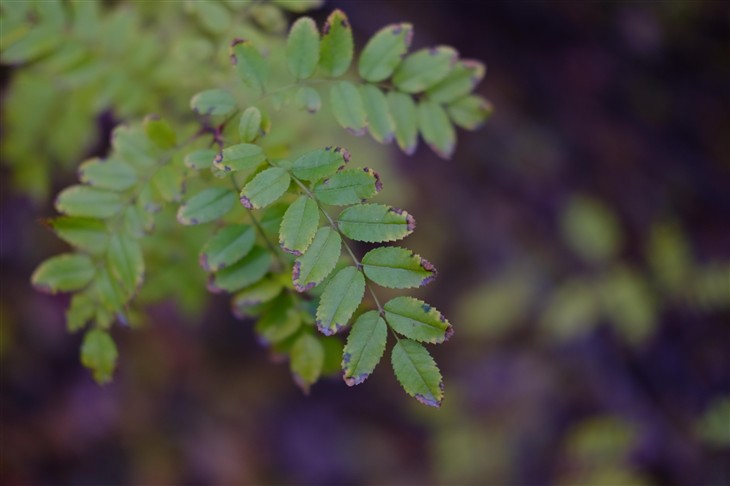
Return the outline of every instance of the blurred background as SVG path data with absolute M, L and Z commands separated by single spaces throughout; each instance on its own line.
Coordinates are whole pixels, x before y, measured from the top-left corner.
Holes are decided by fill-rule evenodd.
M 386 167 L 384 202 L 397 198 L 420 222 L 408 245 L 437 265 L 440 277 L 418 294 L 448 315 L 456 330 L 450 342 L 432 349 L 445 378 L 446 396 L 442 409 L 426 408 L 404 395 L 384 360 L 365 384 L 349 389 L 339 377 L 323 380 L 305 397 L 293 383 L 287 366 L 271 362 L 268 352 L 257 344 L 250 322 L 233 319 L 227 298 L 195 292 L 148 307 L 149 324 L 137 329 L 115 328 L 121 361 L 114 382 L 100 388 L 78 361 L 79 335 L 66 332 L 63 313 L 69 299 L 38 294 L 29 285 L 29 274 L 42 259 L 65 248 L 38 220 L 54 214 L 51 195 L 75 179 L 73 167 L 85 157 L 106 153 L 109 131 L 115 123 L 143 115 L 153 100 L 135 99 L 121 87 L 100 101 L 81 91 L 37 97 L 53 79 L 30 67 L 2 66 L 2 170 L 0 202 L 0 484 L 437 484 L 730 485 L 730 33 L 727 1 L 606 2 L 331 1 L 311 14 L 320 25 L 333 7 L 347 12 L 359 46 L 386 23 L 408 21 L 415 25 L 414 48 L 442 44 L 454 46 L 464 58 L 482 59 L 489 69 L 478 91 L 495 105 L 495 115 L 477 132 L 458 131 L 458 147 L 451 161 L 440 160 L 423 145 L 411 158 L 363 139 L 352 152 L 362 164 Z M 185 105 L 192 81 L 180 74 Z M 175 45 L 158 47 L 163 54 L 178 55 Z M 187 274 L 203 287 L 203 273 Z M 135 56 L 134 48 L 118 56 Z

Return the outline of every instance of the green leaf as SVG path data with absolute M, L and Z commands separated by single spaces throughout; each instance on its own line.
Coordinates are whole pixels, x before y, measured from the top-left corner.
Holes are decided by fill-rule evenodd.
M 317 338 L 309 334 L 302 334 L 294 344 L 291 350 L 291 360 L 290 365 L 294 380 L 301 389 L 306 393 L 308 393 L 310 386 L 317 381 L 321 374 L 324 361 L 324 350 L 321 344 Z
M 318 30 L 315 21 L 308 17 L 300 17 L 292 26 L 287 41 L 286 50 L 287 66 L 296 79 L 306 79 L 313 75 L 319 61 L 320 39 Z
M 285 213 L 289 206 L 288 204 L 282 202 L 276 203 L 264 209 L 260 217 L 259 222 L 265 233 L 275 238 L 278 236 L 282 220 Z
M 332 110 L 336 120 L 341 126 L 354 135 L 358 136 L 363 135 L 366 131 L 367 126 L 366 113 L 362 98 L 357 88 L 351 83 L 347 81 L 341 81 L 332 86 L 330 93 L 330 99 L 332 106 Z
M 100 303 L 110 312 L 115 312 L 121 309 L 124 305 L 128 296 L 123 293 L 123 291 L 105 266 L 99 270 L 97 276 L 94 281 L 94 289 L 98 298 Z
M 167 202 L 177 202 L 181 200 L 184 190 L 185 181 L 184 176 L 180 169 L 171 165 L 166 165 L 158 169 L 151 180 L 162 199 Z
M 263 171 L 255 176 L 250 182 L 245 185 L 240 194 L 241 203 L 248 209 L 259 209 L 269 205 L 281 197 L 288 188 L 291 181 L 290 175 L 285 169 L 278 167 L 273 167 Z
M 191 99 L 190 106 L 193 111 L 201 115 L 220 116 L 228 115 L 237 109 L 237 104 L 235 98 L 227 91 L 220 89 L 213 89 L 199 92 Z
M 384 305 L 385 315 L 385 320 L 393 330 L 413 340 L 430 343 L 440 343 L 450 338 L 453 333 L 452 326 L 438 310 L 418 299 L 407 296 L 401 296 L 391 300 Z
M 320 45 L 320 50 L 319 63 L 320 69 L 325 76 L 332 77 L 338 77 L 345 73 L 351 64 L 353 56 L 354 44 L 352 30 L 346 15 L 341 10 L 336 9 L 328 17 L 323 27 L 323 34 Z
M 210 169 L 217 154 L 216 150 L 208 149 L 199 149 L 186 155 L 184 161 L 185 166 L 195 170 Z
M 223 228 L 205 244 L 200 253 L 199 261 L 202 268 L 210 272 L 215 272 L 227 267 L 236 262 L 248 254 L 251 250 L 255 242 L 255 232 L 252 227 L 245 225 L 231 225 Z
M 403 248 L 395 247 L 382 247 L 370 250 L 362 259 L 363 269 L 366 276 L 374 282 L 384 287 L 393 288 L 411 288 L 423 286 L 432 281 L 436 275 L 436 270 L 431 263 L 412 252 Z
M 441 81 L 427 90 L 427 97 L 432 101 L 439 103 L 450 103 L 469 94 L 483 78 L 485 74 L 485 66 L 481 62 L 472 60 L 461 60 L 456 65 L 452 71 Z
M 569 201 L 561 216 L 560 223 L 562 235 L 565 241 L 577 255 L 592 263 L 604 263 L 610 261 L 620 251 L 623 241 L 623 237 L 619 221 L 614 213 L 606 206 L 599 201 L 585 196 L 578 195 L 572 197 Z
M 94 379 L 100 384 L 110 382 L 115 369 L 118 356 L 117 348 L 112 338 L 107 332 L 100 329 L 92 329 L 85 334 L 83 342 L 81 346 L 81 363 L 93 372 Z
M 394 122 L 396 140 L 401 150 L 408 155 L 412 155 L 415 151 L 417 147 L 418 123 L 418 117 L 416 105 L 411 96 L 407 94 L 395 91 L 390 91 L 387 96 L 387 100 L 389 104 L 390 112 Z
M 262 279 L 269 269 L 272 257 L 269 252 L 260 247 L 254 247 L 246 256 L 234 264 L 223 269 L 215 273 L 209 284 L 209 289 L 214 292 L 224 291 L 230 293 L 232 293 L 257 282 Z
M 254 91 L 256 95 L 263 93 L 267 84 L 268 74 L 268 67 L 265 60 L 261 54 L 251 41 L 235 39 L 230 46 L 230 55 L 231 61 L 243 83 Z
M 454 102 L 447 106 L 447 111 L 449 116 L 456 125 L 468 130 L 475 130 L 485 122 L 492 113 L 493 109 L 492 104 L 480 96 L 473 95 L 466 96 Z
M 114 153 L 125 162 L 139 169 L 150 169 L 156 165 L 156 157 L 159 151 L 151 142 L 142 129 L 138 126 L 130 126 L 120 125 L 113 130 L 112 135 L 112 145 Z
M 145 132 L 150 140 L 161 149 L 170 149 L 174 147 L 178 141 L 174 131 L 167 121 L 161 119 L 155 115 L 150 115 L 145 118 L 143 124 Z
M 137 181 L 137 174 L 133 167 L 126 163 L 120 160 L 112 159 L 103 160 L 97 159 L 93 159 L 85 162 L 79 166 L 78 173 L 80 181 L 95 187 L 102 189 L 107 189 L 115 191 L 123 191 L 135 185 Z
M 381 204 L 360 204 L 344 209 L 338 217 L 338 227 L 346 236 L 354 240 L 368 242 L 386 242 L 399 240 L 412 233 L 415 228 L 415 219 L 405 211 Z
M 444 109 L 438 104 L 432 101 L 422 100 L 418 106 L 418 122 L 420 130 L 424 139 L 434 152 L 444 159 L 449 159 L 453 153 L 456 145 L 456 133 Z
M 163 199 L 153 184 L 147 184 L 142 187 L 137 197 L 137 205 L 149 213 L 154 213 L 160 211 L 163 203 Z
M 103 221 L 96 219 L 82 218 L 63 216 L 49 221 L 49 224 L 57 235 L 65 241 L 78 248 L 92 254 L 99 254 L 105 250 L 109 239 L 106 227 Z
M 369 84 L 365 84 L 360 87 L 360 92 L 364 105 L 367 120 L 368 130 L 374 139 L 381 143 L 390 143 L 393 139 L 394 135 L 395 125 L 393 118 L 390 113 L 389 105 L 385 95 L 378 87 Z
M 307 86 L 303 86 L 298 89 L 295 95 L 294 104 L 297 109 L 304 110 L 312 114 L 317 113 L 321 107 L 321 99 L 319 93 L 313 88 Z
M 295 261 L 292 273 L 292 280 L 297 291 L 302 292 L 308 291 L 323 281 L 333 270 L 340 256 L 341 248 L 341 238 L 339 234 L 330 227 L 323 227 L 318 230 L 312 243 L 307 251 Z
M 243 318 L 248 315 L 249 309 L 253 307 L 270 301 L 280 294 L 283 288 L 282 283 L 271 278 L 264 278 L 258 282 L 240 291 L 234 295 L 231 304 L 233 314 L 238 318 Z
M 213 34 L 222 34 L 229 29 L 231 21 L 231 16 L 226 8 L 216 2 L 192 2 L 188 5 L 192 5 L 203 28 Z
M 338 271 L 327 284 L 320 299 L 316 314 L 316 325 L 321 333 L 328 336 L 339 332 L 347 323 L 360 304 L 364 295 L 365 285 L 365 280 L 361 272 L 351 265 Z
M 423 404 L 434 407 L 440 407 L 443 397 L 443 386 L 441 374 L 435 362 L 425 347 L 414 341 L 404 339 L 397 342 L 392 351 L 391 360 L 394 372 L 401 385 L 408 395 L 414 397 Z
M 332 205 L 347 205 L 359 203 L 377 194 L 382 188 L 379 176 L 374 170 L 367 168 L 361 169 L 347 169 L 338 172 L 331 177 L 315 185 L 313 193 L 322 203 Z
M 96 304 L 88 292 L 75 293 L 71 299 L 69 307 L 66 312 L 67 328 L 70 332 L 75 332 L 83 328 L 96 314 Z
M 59 292 L 66 292 L 78 290 L 86 286 L 93 278 L 95 274 L 95 268 L 93 262 L 88 256 L 81 254 L 62 254 L 46 260 L 35 270 L 31 278 L 31 281 L 36 290 L 52 294 Z
M 266 156 L 262 148 L 258 145 L 247 143 L 242 143 L 225 148 L 221 153 L 214 158 L 214 165 L 217 169 L 227 171 L 235 171 L 252 169 L 258 166 L 266 160 Z
M 291 297 L 285 294 L 281 294 L 266 307 L 261 317 L 256 324 L 255 329 L 259 341 L 263 344 L 267 346 L 280 343 L 293 335 L 300 329 L 302 322 L 300 314 L 292 305 Z
M 275 4 L 285 10 L 296 13 L 301 13 L 305 12 L 309 10 L 314 10 L 320 8 L 323 4 L 325 0 L 272 0 L 274 4 Z
M 334 148 L 329 147 L 325 149 L 320 149 L 307 153 L 300 157 L 294 162 L 292 170 L 295 177 L 309 181 L 317 181 L 333 174 L 343 168 L 350 159 L 350 155 L 348 151 L 339 147 Z
M 130 237 L 121 235 L 112 235 L 107 253 L 107 264 L 110 272 L 126 295 L 133 295 L 143 282 L 145 269 L 142 251 L 138 241 Z
M 58 212 L 66 215 L 93 218 L 105 219 L 115 215 L 123 208 L 123 202 L 121 196 L 115 192 L 79 185 L 75 185 L 63 190 L 56 199 L 55 206 Z
M 154 217 L 138 205 L 133 205 L 127 207 L 124 211 L 123 217 L 124 221 L 124 231 L 129 235 L 136 238 L 141 238 L 154 229 Z
M 3 64 L 10 65 L 23 63 L 35 60 L 48 54 L 55 50 L 59 44 L 59 33 L 55 28 L 44 26 L 39 26 L 30 30 L 26 35 L 8 47 L 4 45 L 0 58 Z
M 300 196 L 295 202 L 291 204 L 284 215 L 281 225 L 279 236 L 279 244 L 284 251 L 299 256 L 303 254 L 311 244 L 319 225 L 319 210 L 316 202 L 307 196 Z
M 178 209 L 177 218 L 180 223 L 186 225 L 193 225 L 205 223 L 215 220 L 225 215 L 233 206 L 236 198 L 233 192 L 224 188 L 210 188 L 202 191 L 191 198 Z
M 439 46 L 434 48 L 422 49 L 411 54 L 398 66 L 393 77 L 393 83 L 399 90 L 408 93 L 417 93 L 422 92 L 435 85 L 446 77 L 452 69 L 457 59 L 458 55 L 454 49 L 444 46 Z
M 360 56 L 358 67 L 360 76 L 368 82 L 374 83 L 386 80 L 392 75 L 411 45 L 413 33 L 412 25 L 408 23 L 401 23 L 386 26 L 377 32 L 367 43 Z
M 241 116 L 238 130 L 242 141 L 248 143 L 252 142 L 261 134 L 261 125 L 262 117 L 261 112 L 258 108 L 251 106 L 246 109 Z
M 377 311 L 368 311 L 360 316 L 354 324 L 350 332 L 343 352 L 342 359 L 343 379 L 349 387 L 362 383 L 367 379 L 381 359 L 385 349 L 387 338 L 387 325 Z

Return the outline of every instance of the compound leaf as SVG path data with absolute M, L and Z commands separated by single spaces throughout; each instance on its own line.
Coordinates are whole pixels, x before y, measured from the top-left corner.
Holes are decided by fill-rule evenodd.
M 288 188 L 291 181 L 290 175 L 285 169 L 278 167 L 273 167 L 263 171 L 255 176 L 250 182 L 245 185 L 240 194 L 240 201 L 247 209 L 259 209 L 269 205 L 281 197 Z
M 123 200 L 119 193 L 80 185 L 75 185 L 63 190 L 56 199 L 55 206 L 58 212 L 67 215 L 94 218 L 105 219 L 115 215 L 123 208 Z
M 319 225 L 319 210 L 316 202 L 307 196 L 300 196 L 296 201 L 289 206 L 283 217 L 279 234 L 279 243 L 282 249 L 287 252 L 298 256 L 303 254 L 312 242 Z
M 137 180 L 137 174 L 133 167 L 126 163 L 120 160 L 112 159 L 103 160 L 97 159 L 92 159 L 81 164 L 78 170 L 78 175 L 81 182 L 88 184 L 94 187 L 116 191 L 122 191 L 128 189 L 136 184 Z
M 401 23 L 386 26 L 377 32 L 367 43 L 360 56 L 358 70 L 361 77 L 367 81 L 373 83 L 385 80 L 391 76 L 396 68 L 401 62 L 403 57 L 409 49 L 412 40 L 413 30 L 412 25 L 408 23 Z
M 351 64 L 353 56 L 354 44 L 352 30 L 346 15 L 341 10 L 337 9 L 330 14 L 325 23 L 323 29 L 323 36 L 320 43 L 319 67 L 324 75 L 330 77 L 338 77 L 345 73 Z
M 432 149 L 442 158 L 447 159 L 451 157 L 456 145 L 456 132 L 445 111 L 440 105 L 432 101 L 424 100 L 418 104 L 418 124 L 424 139 Z
M 375 195 L 383 188 L 378 175 L 374 170 L 367 168 L 362 169 L 347 169 L 338 172 L 331 177 L 315 185 L 313 192 L 317 199 L 326 204 L 333 205 L 347 205 L 359 203 Z
M 297 291 L 304 292 L 314 287 L 323 281 L 333 270 L 340 256 L 341 248 L 341 238 L 339 234 L 330 227 L 322 227 L 317 232 L 312 243 L 306 252 L 295 261 L 292 273 L 292 280 Z
M 200 115 L 223 116 L 230 114 L 237 109 L 237 104 L 235 98 L 227 91 L 220 89 L 211 89 L 200 92 L 192 97 L 190 104 L 191 109 Z
M 442 80 L 427 90 L 427 97 L 432 101 L 439 103 L 449 103 L 469 94 L 484 77 L 486 70 L 484 64 L 478 61 L 470 60 L 461 60 L 456 65 L 452 71 Z
M 374 282 L 384 287 L 393 288 L 411 288 L 423 286 L 432 281 L 436 275 L 436 271 L 433 265 L 425 259 L 406 249 L 397 247 L 382 247 L 370 250 L 362 259 L 363 269 L 366 276 Z
M 251 41 L 237 39 L 232 42 L 230 49 L 230 55 L 231 61 L 235 68 L 237 73 L 244 84 L 250 88 L 258 95 L 264 92 L 268 77 L 268 67 L 266 61 L 258 50 Z
M 398 333 L 414 340 L 430 343 L 440 343 L 450 338 L 453 332 L 451 325 L 440 312 L 433 307 L 418 299 L 407 296 L 401 296 L 391 300 L 384 305 L 385 319 L 389 326 Z
M 116 365 L 118 354 L 116 346 L 112 338 L 106 331 L 99 329 L 92 329 L 85 334 L 83 342 L 81 346 L 81 361 L 84 366 L 92 371 L 95 380 L 100 384 L 107 383 L 111 380 Z
M 251 169 L 256 167 L 266 160 L 266 156 L 262 148 L 257 145 L 249 143 L 242 143 L 225 148 L 221 153 L 215 156 L 213 165 L 219 170 L 230 171 L 235 171 Z
M 255 242 L 255 232 L 252 227 L 245 225 L 231 225 L 223 228 L 217 233 L 205 244 L 200 253 L 199 260 L 201 267 L 207 271 L 212 272 L 218 271 L 236 262 L 247 255 L 253 247 Z
M 425 347 L 418 343 L 407 339 L 402 339 L 393 347 L 391 358 L 393 369 L 396 377 L 407 394 L 415 398 L 422 403 L 429 406 L 439 407 L 443 398 L 443 386 L 441 374 L 435 362 Z
M 344 167 L 346 163 L 350 160 L 350 155 L 348 151 L 339 147 L 333 148 L 329 147 L 325 149 L 319 149 L 305 154 L 297 159 L 293 164 L 292 171 L 295 177 L 309 181 L 317 181 L 333 174 Z
M 180 207 L 177 214 L 177 218 L 180 223 L 186 225 L 197 225 L 215 220 L 223 216 L 232 208 L 236 197 L 234 192 L 224 188 L 209 188 L 198 193 Z
M 376 86 L 365 84 L 360 87 L 360 92 L 364 105 L 366 115 L 368 130 L 374 139 L 381 143 L 390 143 L 394 136 L 395 124 L 391 115 L 387 99 L 383 92 Z
M 432 48 L 422 49 L 411 54 L 399 65 L 394 74 L 393 81 L 396 87 L 401 91 L 408 93 L 417 93 L 422 92 L 435 85 L 448 75 L 457 59 L 457 53 L 453 48 L 443 46 Z
M 359 136 L 365 133 L 367 126 L 366 111 L 360 91 L 351 83 L 347 81 L 341 81 L 332 86 L 330 93 L 330 99 L 332 106 L 332 110 L 336 120 L 341 126 L 354 135 Z
M 351 265 L 338 271 L 327 284 L 320 299 L 316 314 L 316 325 L 320 332 L 328 336 L 337 333 L 345 326 L 352 315 L 357 309 L 363 297 L 365 288 L 365 280 L 361 272 Z
M 315 70 L 319 61 L 320 51 L 320 38 L 315 21 L 308 17 L 301 17 L 291 27 L 287 41 L 286 50 L 287 65 L 291 73 L 298 79 L 305 79 L 311 77 Z
M 324 350 L 322 345 L 316 337 L 309 334 L 302 334 L 296 341 L 292 347 L 290 365 L 294 380 L 301 389 L 306 393 L 308 393 L 310 386 L 317 381 L 321 374 L 324 363 Z
M 401 150 L 408 155 L 412 155 L 415 151 L 417 147 L 418 123 L 418 117 L 416 105 L 411 96 L 407 94 L 396 91 L 391 91 L 387 96 L 391 115 L 394 122 L 396 140 Z
M 52 294 L 59 292 L 66 292 L 78 290 L 84 287 L 93 279 L 96 272 L 93 262 L 88 256 L 81 254 L 62 254 L 46 260 L 32 274 L 31 281 L 36 290 Z
M 354 240 L 368 242 L 386 242 L 399 240 L 412 233 L 415 228 L 415 219 L 405 211 L 381 204 L 360 204 L 344 209 L 338 217 L 338 227 L 346 236 Z
M 368 311 L 360 316 L 355 322 L 348 336 L 342 359 L 343 378 L 348 386 L 353 386 L 361 383 L 367 379 L 381 359 L 385 349 L 387 338 L 387 325 L 377 311 Z
M 234 292 L 260 281 L 268 271 L 271 263 L 271 253 L 260 247 L 254 247 L 246 256 L 237 262 L 230 266 L 226 267 L 215 273 L 209 285 L 210 290 L 216 292 L 224 291 L 230 293 Z

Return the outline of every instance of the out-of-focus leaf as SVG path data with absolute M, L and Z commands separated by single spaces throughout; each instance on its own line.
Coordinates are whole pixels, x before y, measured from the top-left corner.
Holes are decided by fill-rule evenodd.
M 297 108 L 301 110 L 305 110 L 312 114 L 317 113 L 321 107 L 321 99 L 319 93 L 313 88 L 307 86 L 303 86 L 298 89 L 295 95 L 294 103 Z
M 369 279 L 381 286 L 391 288 L 411 288 L 423 286 L 432 281 L 436 275 L 436 270 L 431 263 L 411 251 L 397 247 L 381 247 L 369 251 L 362 259 L 364 273 Z
M 123 205 L 122 197 L 118 193 L 110 191 L 79 185 L 75 185 L 63 190 L 58 196 L 55 203 L 55 207 L 59 213 L 71 216 L 105 219 L 115 215 L 122 209 Z
M 418 106 L 418 125 L 424 139 L 432 149 L 440 156 L 445 159 L 449 159 L 453 153 L 456 145 L 456 132 L 443 108 L 439 104 L 426 100 L 422 100 Z
M 302 323 L 300 314 L 292 305 L 290 296 L 282 294 L 272 301 L 264 307 L 265 310 L 256 324 L 255 329 L 258 338 L 263 344 L 270 345 L 280 343 L 295 334 L 300 328 Z
M 225 215 L 234 205 L 236 198 L 235 194 L 230 190 L 223 188 L 210 188 L 202 191 L 190 198 L 187 202 L 180 206 L 177 214 L 177 218 L 180 223 L 186 225 L 194 225 L 209 222 L 217 219 Z
M 253 169 L 266 160 L 266 156 L 262 148 L 257 145 L 249 143 L 243 143 L 224 148 L 220 155 L 214 157 L 214 166 L 220 170 L 229 171 L 233 171 Z
M 143 282 L 145 269 L 142 251 L 138 241 L 128 236 L 122 235 L 112 235 L 107 253 L 107 264 L 110 272 L 127 296 L 128 295 L 133 295 Z
M 411 96 L 407 94 L 395 91 L 391 91 L 387 96 L 391 115 L 393 119 L 395 128 L 395 135 L 398 145 L 403 152 L 409 155 L 413 154 L 417 148 L 418 124 L 418 114 L 416 105 Z
M 603 311 L 611 320 L 615 327 L 629 343 L 639 343 L 646 339 L 654 329 L 656 321 L 656 305 L 653 297 L 646 283 L 636 271 L 624 266 L 616 266 L 603 278 L 599 295 L 602 300 Z
M 235 98 L 227 91 L 220 89 L 210 89 L 197 94 L 191 99 L 190 106 L 192 110 L 201 115 L 222 116 L 228 115 L 237 109 L 237 104 Z
M 265 60 L 261 54 L 251 41 L 237 39 L 231 44 L 230 51 L 231 61 L 244 84 L 253 90 L 256 95 L 264 93 L 268 78 L 268 66 Z
M 615 256 L 619 250 L 622 242 L 622 235 L 618 220 L 608 208 L 598 201 L 585 196 L 574 196 L 569 202 L 562 215 L 560 220 L 562 232 L 566 242 L 578 255 L 590 262 L 595 263 L 605 262 Z
M 93 278 L 96 271 L 93 262 L 88 256 L 81 254 L 62 254 L 46 260 L 35 270 L 31 278 L 31 281 L 36 290 L 52 294 L 59 292 L 66 292 L 78 290 L 86 286 Z
M 214 292 L 224 291 L 230 293 L 240 290 L 261 280 L 268 271 L 271 263 L 271 253 L 260 247 L 254 247 L 246 256 L 231 266 L 226 267 L 215 273 L 210 283 L 209 288 Z
M 116 346 L 112 338 L 107 332 L 100 329 L 92 329 L 85 334 L 83 342 L 81 346 L 81 361 L 84 366 L 92 371 L 94 378 L 100 385 L 111 381 L 114 370 L 116 365 L 118 354 Z
M 238 130 L 242 141 L 246 143 L 252 142 L 261 134 L 261 123 L 262 117 L 261 112 L 258 108 L 251 106 L 246 109 L 241 116 Z
M 381 359 L 384 352 L 387 339 L 387 325 L 377 311 L 367 311 L 356 320 L 348 337 L 346 346 L 343 351 L 342 360 L 343 377 L 348 386 L 353 386 L 361 383 L 367 379 Z
M 310 386 L 318 380 L 321 374 L 324 362 L 324 350 L 321 344 L 317 338 L 309 334 L 302 334 L 293 345 L 291 351 L 291 358 L 290 365 L 294 380 L 297 384 L 305 393 L 309 392 Z
M 361 272 L 351 265 L 340 270 L 329 280 L 320 299 L 316 314 L 316 324 L 320 332 L 326 335 L 331 335 L 340 331 L 347 323 L 362 301 L 365 288 L 365 280 Z
M 137 181 L 137 174 L 133 167 L 126 163 L 116 159 L 109 159 L 105 160 L 93 159 L 85 162 L 79 166 L 78 172 L 79 180 L 94 187 L 116 191 L 123 191 L 135 185 Z
M 381 143 L 389 143 L 393 140 L 395 128 L 395 124 L 390 113 L 390 108 L 386 97 L 378 87 L 369 84 L 365 84 L 360 87 L 360 93 L 363 101 L 366 114 L 368 130 L 374 139 Z
M 167 121 L 163 120 L 156 116 L 147 116 L 144 120 L 144 130 L 150 140 L 162 149 L 169 149 L 175 146 L 177 142 L 177 135 Z
M 346 163 L 350 160 L 350 155 L 348 151 L 339 147 L 329 147 L 325 149 L 320 149 L 307 153 L 300 157 L 294 162 L 292 170 L 295 177 L 309 181 L 317 181 L 333 174 L 344 167 Z
M 273 167 L 263 171 L 255 176 L 251 181 L 244 186 L 240 194 L 241 203 L 247 208 L 252 209 L 259 209 L 269 205 L 281 197 L 288 188 L 291 181 L 290 175 L 285 169 L 278 167 Z
M 447 112 L 454 124 L 468 130 L 475 130 L 485 122 L 492 113 L 493 108 L 490 102 L 479 96 L 474 95 L 470 95 L 459 99 L 447 106 Z
M 166 165 L 158 169 L 151 180 L 157 191 L 165 202 L 177 202 L 181 200 L 184 190 L 185 184 L 184 175 L 180 169 L 171 165 Z
M 62 216 L 49 221 L 49 224 L 58 236 L 70 244 L 78 248 L 93 254 L 98 254 L 103 252 L 108 244 L 109 238 L 104 222 L 96 219 Z
M 319 31 L 313 19 L 307 17 L 303 17 L 296 20 L 292 26 L 288 37 L 286 49 L 287 65 L 290 72 L 294 75 L 296 79 L 305 79 L 311 77 L 315 70 L 319 61 L 320 41 Z
M 397 67 L 393 76 L 393 82 L 400 91 L 407 93 L 417 93 L 422 92 L 435 85 L 446 77 L 451 71 L 458 56 L 457 52 L 452 48 L 444 46 L 439 46 L 434 48 L 422 49 L 411 54 Z
M 401 296 L 391 300 L 384 305 L 385 319 L 389 326 L 397 332 L 413 340 L 430 343 L 440 343 L 449 339 L 453 332 L 451 325 L 439 311 L 433 307 L 418 299 L 407 296 Z
M 432 101 L 438 103 L 450 103 L 468 95 L 483 78 L 485 74 L 485 67 L 481 62 L 472 60 L 461 60 L 456 65 L 452 71 L 441 81 L 427 90 L 427 97 Z
M 233 298 L 231 304 L 234 315 L 242 319 L 245 316 L 250 308 L 270 301 L 282 292 L 283 286 L 278 280 L 271 278 L 264 278 L 258 282 L 236 293 Z
M 567 282 L 560 286 L 550 297 L 541 315 L 541 329 L 557 340 L 564 340 L 576 337 L 589 331 L 594 327 L 600 315 L 600 303 L 594 287 L 591 282 L 580 279 L 576 279 Z
M 59 33 L 55 28 L 48 26 L 41 26 L 36 28 L 32 28 L 27 34 L 6 48 L 4 45 L 0 57 L 1 63 L 10 65 L 30 62 L 47 55 L 57 48 Z
M 378 175 L 374 170 L 367 168 L 362 169 L 348 169 L 337 172 L 331 177 L 315 185 L 313 192 L 316 197 L 323 203 L 331 205 L 347 205 L 359 203 L 375 195 L 381 190 L 382 186 Z
M 231 265 L 247 255 L 253 247 L 255 242 L 255 231 L 251 226 L 243 225 L 230 225 L 223 228 L 207 242 L 201 251 L 199 259 L 200 264 L 206 271 L 215 272 Z
M 300 196 L 295 202 L 291 204 L 284 215 L 281 226 L 279 236 L 279 243 L 283 250 L 298 256 L 303 254 L 312 242 L 319 225 L 319 210 L 316 202 L 307 196 Z
M 408 395 L 414 397 L 423 404 L 434 407 L 439 407 L 443 399 L 443 386 L 441 374 L 435 362 L 425 347 L 418 343 L 407 339 L 400 339 L 392 349 L 391 360 L 394 372 L 399 382 Z
M 201 149 L 192 152 L 186 155 L 184 161 L 185 165 L 190 168 L 196 170 L 210 169 L 217 154 L 213 149 Z
M 351 64 L 353 56 L 354 44 L 352 30 L 346 15 L 341 10 L 336 9 L 328 17 L 323 27 L 323 35 L 320 44 L 319 66 L 321 71 L 325 76 L 332 77 L 338 77 L 345 73 Z
M 333 270 L 340 256 L 341 248 L 341 238 L 339 234 L 330 227 L 323 227 L 318 230 L 312 243 L 306 252 L 300 257 L 295 262 L 292 273 L 292 280 L 297 291 L 304 292 L 314 287 L 323 281 Z
M 365 133 L 367 126 L 366 111 L 360 91 L 351 83 L 347 81 L 341 81 L 332 86 L 330 93 L 330 99 L 332 106 L 332 110 L 336 120 L 341 126 L 354 135 L 359 136 Z
M 302 13 L 310 10 L 314 10 L 320 8 L 323 4 L 325 0 L 272 0 L 273 3 L 283 9 L 296 13 Z
M 415 219 L 405 211 L 381 204 L 360 204 L 346 208 L 340 213 L 337 224 L 342 233 L 354 240 L 368 242 L 386 242 L 399 240 L 412 233 L 415 228 Z
M 73 295 L 71 299 L 69 307 L 66 312 L 67 329 L 71 332 L 75 332 L 81 329 L 95 316 L 96 310 L 96 305 L 93 299 L 88 292 L 81 292 Z
M 358 67 L 359 73 L 362 78 L 372 83 L 383 81 L 390 77 L 408 50 L 412 41 L 413 29 L 411 24 L 407 23 L 387 25 L 377 32 L 367 43 L 360 56 Z

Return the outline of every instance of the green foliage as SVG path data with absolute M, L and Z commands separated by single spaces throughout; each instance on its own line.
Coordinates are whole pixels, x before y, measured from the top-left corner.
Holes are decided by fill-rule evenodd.
M 192 58 L 191 72 L 203 72 L 201 86 L 169 84 L 192 93 L 188 113 L 172 108 L 165 117 L 147 116 L 142 123 L 116 128 L 109 157 L 87 161 L 78 169 L 80 183 L 59 193 L 55 208 L 64 215 L 49 221 L 48 226 L 74 248 L 74 253 L 53 257 L 40 265 L 31 279 L 35 287 L 48 292 L 73 292 L 67 316 L 69 330 L 88 329 L 82 347 L 82 361 L 100 382 L 111 380 L 118 354 L 109 330 L 115 320 L 125 324 L 135 317 L 135 301 L 151 302 L 163 295 L 196 296 L 189 274 L 207 272 L 209 291 L 230 293 L 232 310 L 238 318 L 256 320 L 254 331 L 274 353 L 288 357 L 294 379 L 305 392 L 323 375 L 341 370 L 348 386 L 360 384 L 372 373 L 386 350 L 389 333 L 395 341 L 391 354 L 394 373 L 406 392 L 427 405 L 438 406 L 444 396 L 441 373 L 423 344 L 447 341 L 453 328 L 439 311 L 422 301 L 408 296 L 393 297 L 382 306 L 373 285 L 398 289 L 419 288 L 433 280 L 437 271 L 429 262 L 403 247 L 375 246 L 359 260 L 349 240 L 378 243 L 399 241 L 414 232 L 415 220 L 409 213 L 386 204 L 367 202 L 383 188 L 378 173 L 366 167 L 350 167 L 351 152 L 337 146 L 308 150 L 288 132 L 288 107 L 317 114 L 324 98 L 338 124 L 357 136 L 368 132 L 380 144 L 396 140 L 403 152 L 414 153 L 419 132 L 439 156 L 450 158 L 457 142 L 453 123 L 482 121 L 487 115 L 464 107 L 460 122 L 450 114 L 463 99 L 481 99 L 470 93 L 485 73 L 481 63 L 459 60 L 456 51 L 444 46 L 408 54 L 414 29 L 407 23 L 385 26 L 368 41 L 356 64 L 352 27 L 343 11 L 334 10 L 320 32 L 312 18 L 296 19 L 287 36 L 280 7 L 297 11 L 320 2 L 255 3 L 240 10 L 235 2 L 188 2 L 183 12 L 206 34 L 186 39 L 181 50 Z M 25 13 L 6 22 L 20 30 L 6 34 L 19 38 L 3 45 L 3 62 L 23 62 L 46 57 L 58 46 L 48 41 L 48 31 L 59 32 L 66 21 L 53 15 L 24 31 L 33 16 Z M 122 40 L 143 16 L 109 14 L 109 25 L 94 19 L 107 15 L 76 1 L 71 7 L 87 20 L 73 25 L 85 42 Z M 230 41 L 228 54 L 235 80 L 217 71 L 215 62 L 204 61 L 233 29 L 247 38 Z M 162 78 L 177 82 L 186 70 L 174 68 L 156 47 L 139 67 L 158 63 Z M 146 77 L 139 82 L 146 96 L 160 96 Z M 338 336 L 355 320 L 344 350 Z M 186 257 L 197 252 L 198 262 Z

